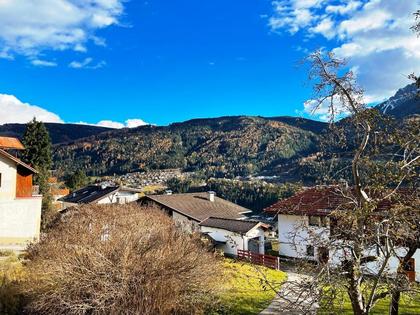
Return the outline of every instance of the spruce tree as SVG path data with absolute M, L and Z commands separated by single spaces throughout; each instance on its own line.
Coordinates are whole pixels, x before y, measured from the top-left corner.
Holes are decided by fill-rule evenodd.
M 44 124 L 38 121 L 34 118 L 31 122 L 28 123 L 21 142 L 24 144 L 25 148 L 22 155 L 22 160 L 26 163 L 32 165 L 38 172 L 34 178 L 34 183 L 38 185 L 40 192 L 43 196 L 42 207 L 42 227 L 45 228 L 52 217 L 52 199 L 48 182 L 51 166 L 52 168 L 52 145 L 49 133 Z
M 72 190 L 76 190 L 81 188 L 89 183 L 89 179 L 84 171 L 79 169 L 74 173 L 67 176 L 65 182 L 66 186 Z
M 50 137 L 48 131 L 43 123 L 38 121 L 34 118 L 31 122 L 28 123 L 25 131 L 23 137 L 22 142 L 25 147 L 22 158 L 23 161 L 31 165 L 40 171 L 45 170 L 50 170 L 52 165 L 52 146 Z

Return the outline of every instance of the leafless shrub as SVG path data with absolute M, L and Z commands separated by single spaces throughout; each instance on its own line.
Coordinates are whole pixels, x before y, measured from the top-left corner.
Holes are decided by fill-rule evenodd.
M 142 208 L 136 205 L 126 205 L 96 206 L 90 205 L 77 208 L 69 212 L 46 236 L 41 242 L 30 249 L 27 266 L 30 277 L 25 291 L 30 296 L 29 312 L 37 314 L 200 314 L 210 305 L 219 273 L 217 260 L 200 244 L 199 240 L 184 233 L 175 227 L 170 218 L 157 210 L 149 208 Z

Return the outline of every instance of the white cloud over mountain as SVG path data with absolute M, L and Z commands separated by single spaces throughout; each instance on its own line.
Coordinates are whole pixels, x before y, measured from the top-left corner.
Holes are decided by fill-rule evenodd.
M 11 123 L 26 123 L 35 117 L 38 120 L 45 122 L 52 122 L 61 123 L 63 122 L 59 116 L 42 108 L 38 106 L 25 103 L 16 98 L 15 96 L 6 94 L 0 94 L 0 124 Z
M 340 57 L 347 58 L 352 69 L 356 71 L 358 82 L 366 90 L 366 101 L 371 102 L 380 101 L 392 95 L 395 91 L 408 83 L 407 75 L 413 72 L 420 72 L 420 40 L 409 28 L 415 23 L 413 14 L 418 8 L 417 0 L 366 0 L 362 1 L 326 0 L 287 0 L 287 1 L 273 1 L 274 14 L 269 20 L 269 25 L 274 32 L 287 32 L 291 34 L 302 32 L 309 38 L 317 35 L 325 37 L 334 46 L 333 51 Z
M 35 117 L 37 120 L 45 122 L 64 123 L 64 121 L 56 114 L 38 106 L 23 102 L 14 96 L 6 94 L 0 94 L 0 116 L 0 125 L 8 123 L 27 123 Z M 109 120 L 103 120 L 97 123 L 93 123 L 79 122 L 78 124 L 92 125 L 118 129 L 123 128 L 132 128 L 149 124 L 141 119 L 134 118 L 126 120 L 125 123 L 117 122 Z
M 80 52 L 86 52 L 86 43 L 91 42 L 97 45 L 105 45 L 105 40 L 96 36 L 95 31 L 117 24 L 124 8 L 122 0 L 5 0 L 1 0 L 0 5 L 0 57 L 12 59 L 14 54 L 18 53 L 35 59 L 40 52 L 46 50 L 72 50 Z
M 79 122 L 78 124 L 88 125 L 105 127 L 110 128 L 118 129 L 127 128 L 133 128 L 146 125 L 150 125 L 141 119 L 128 119 L 124 123 L 108 120 L 104 120 L 97 122 L 99 123 L 94 124 L 83 122 Z

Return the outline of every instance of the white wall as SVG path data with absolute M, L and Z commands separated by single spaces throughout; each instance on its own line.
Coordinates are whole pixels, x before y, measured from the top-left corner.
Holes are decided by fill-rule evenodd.
M 0 155 L 0 168 L 1 178 L 0 197 L 0 201 L 13 200 L 16 196 L 16 184 L 17 176 L 16 163 Z
M 316 247 L 314 256 L 308 256 L 306 253 L 307 246 L 311 244 L 311 240 L 315 234 L 322 236 L 323 239 L 327 239 L 329 235 L 329 232 L 327 228 L 309 226 L 308 221 L 308 217 L 302 216 L 280 214 L 278 217 L 278 228 L 279 250 L 279 255 L 296 258 L 302 258 L 311 260 L 315 260 L 318 255 L 318 251 Z
M 224 253 L 237 256 L 237 250 L 248 250 L 248 243 L 250 239 L 255 238 L 259 238 L 259 253 L 264 255 L 264 231 L 260 228 L 255 228 L 251 230 L 245 235 L 241 235 L 237 233 L 218 228 L 209 227 L 201 226 L 201 232 L 209 234 L 214 240 L 221 242 L 226 242 L 226 244 L 222 246 Z
M 314 257 L 310 257 L 306 255 L 306 246 L 310 244 L 310 238 L 314 238 L 311 233 L 322 235 L 321 239 L 327 239 L 329 236 L 329 232 L 327 228 L 321 228 L 313 227 L 308 225 L 308 217 L 303 216 L 287 215 L 280 214 L 282 215 L 278 215 L 278 236 L 280 244 L 279 254 L 283 256 L 313 260 L 317 260 L 318 256 L 318 249 L 316 246 Z M 338 250 L 334 252 L 330 251 L 330 255 L 329 263 L 338 267 L 345 255 L 344 250 Z M 387 272 L 391 273 L 391 274 L 396 272 L 399 264 L 399 261 L 397 257 L 392 257 L 388 264 Z M 420 250 L 417 250 L 413 258 L 415 259 L 416 281 L 420 281 Z M 367 264 L 365 268 L 365 273 L 374 273 L 378 272 L 380 264 L 380 259 L 379 262 L 372 262 Z M 403 257 L 406 251 L 404 248 L 400 248 L 397 252 L 398 256 Z M 366 255 L 372 255 L 376 256 L 376 248 L 366 252 Z M 295 236 L 294 239 L 290 236 Z
M 27 198 L 20 198 L 8 201 L 0 201 L 0 245 L 24 243 L 39 238 L 41 217 L 41 210 L 42 196 L 37 197 Z
M 105 197 L 97 201 L 97 204 L 105 204 L 118 203 L 123 204 L 131 202 L 138 200 L 138 194 L 133 192 L 122 191 L 118 191 Z
M 221 247 L 226 255 L 227 254 L 236 256 L 238 249 L 242 250 L 246 250 L 248 249 L 247 245 L 247 241 L 245 237 L 243 237 L 237 233 L 216 228 L 211 227 L 201 226 L 201 232 L 208 233 L 211 237 L 217 241 L 221 242 L 225 242 L 227 243 Z

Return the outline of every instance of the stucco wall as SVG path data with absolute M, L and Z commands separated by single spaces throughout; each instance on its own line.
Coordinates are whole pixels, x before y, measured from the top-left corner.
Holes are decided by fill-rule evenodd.
M 208 233 L 211 237 L 217 241 L 222 242 L 226 242 L 226 244 L 221 247 L 225 254 L 237 255 L 237 249 L 244 250 L 248 250 L 247 243 L 247 239 L 238 234 L 233 232 L 211 227 L 201 226 L 201 231 L 204 233 Z
M 327 238 L 329 235 L 328 229 L 308 226 L 308 217 L 289 215 L 278 215 L 278 234 L 280 245 L 279 254 L 284 256 L 296 258 L 301 258 L 313 260 L 317 260 L 319 251 L 317 247 L 314 248 L 315 253 L 313 257 L 306 256 L 306 246 L 311 244 L 308 238 L 309 231 L 316 233 L 322 233 L 323 237 Z M 334 266 L 338 266 L 341 262 L 345 255 L 345 253 L 341 250 L 334 251 L 336 252 L 330 251 L 329 256 L 329 263 Z M 376 262 L 368 263 L 364 269 L 364 273 L 377 273 L 380 267 L 381 258 Z M 420 281 L 420 250 L 417 250 L 413 258 L 415 259 L 416 281 Z M 397 257 L 393 257 L 389 260 L 387 272 L 391 273 L 395 273 L 398 267 L 399 261 Z M 373 248 L 365 253 L 366 256 L 370 255 L 377 256 L 376 249 Z M 396 251 L 399 257 L 403 257 L 406 251 L 403 247 Z
M 259 238 L 259 253 L 264 254 L 264 232 L 262 229 L 258 228 L 250 230 L 246 235 L 241 235 L 238 233 L 233 232 L 222 229 L 216 228 L 211 227 L 201 226 L 201 232 L 208 233 L 211 237 L 217 241 L 222 242 L 226 242 L 226 244 L 221 247 L 226 254 L 237 255 L 237 250 L 248 250 L 248 243 L 250 239 L 255 238 Z
M 325 232 L 325 230 L 320 228 L 312 227 L 308 227 L 308 218 L 304 216 L 284 215 L 283 214 L 278 216 L 278 225 L 279 249 L 279 254 L 283 256 L 291 257 L 296 258 L 302 258 L 311 260 L 315 260 L 318 254 L 316 247 L 314 256 L 308 256 L 306 253 L 307 246 L 311 244 L 308 229 L 309 228 L 313 231 Z
M 101 204 L 105 204 L 118 203 L 123 204 L 131 202 L 138 200 L 138 195 L 137 193 L 123 192 L 119 191 L 105 197 L 101 199 L 96 203 Z
M 16 164 L 12 161 L 1 156 L 0 157 L 0 168 L 1 178 L 0 197 L 0 201 L 13 200 L 16 196 L 16 181 L 17 177 Z
M 173 221 L 174 219 L 175 224 L 183 230 L 190 233 L 199 230 L 199 227 L 198 222 L 195 221 L 185 216 L 174 211 L 172 215 Z
M 41 209 L 42 197 L 33 197 L 31 198 L 23 198 L 7 201 L 0 201 L 0 245 L 17 244 L 24 244 L 39 238 L 41 217 Z

